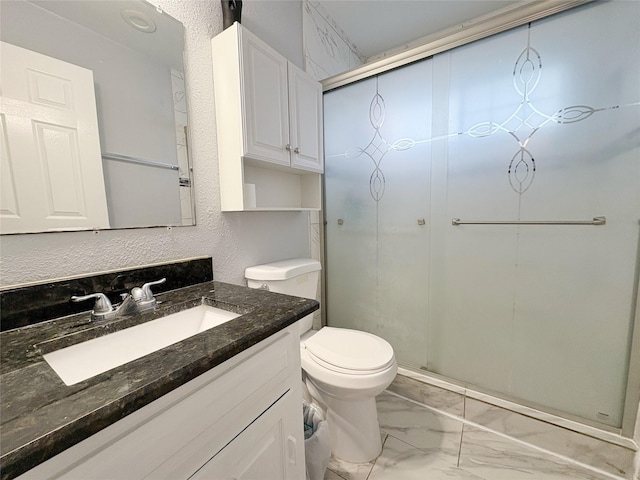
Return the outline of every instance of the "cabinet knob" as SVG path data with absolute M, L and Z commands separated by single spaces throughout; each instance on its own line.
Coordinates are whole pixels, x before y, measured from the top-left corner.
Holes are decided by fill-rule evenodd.
M 292 149 L 290 144 L 288 144 L 285 146 L 285 150 L 289 152 L 291 152 Z
M 294 150 L 294 152 L 295 154 L 299 154 L 300 152 L 300 148 L 296 147 Z

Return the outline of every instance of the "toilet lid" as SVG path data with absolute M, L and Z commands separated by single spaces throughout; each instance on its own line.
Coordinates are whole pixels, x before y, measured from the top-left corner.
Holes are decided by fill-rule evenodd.
M 305 347 L 312 358 L 329 369 L 340 371 L 344 370 L 371 373 L 384 370 L 394 363 L 394 354 L 393 349 L 389 343 L 381 338 L 366 332 L 340 328 L 324 327 L 305 342 Z

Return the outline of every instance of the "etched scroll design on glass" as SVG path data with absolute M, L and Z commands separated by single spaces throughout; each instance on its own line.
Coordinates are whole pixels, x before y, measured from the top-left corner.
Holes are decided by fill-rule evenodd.
M 390 144 L 383 136 L 380 131 L 384 123 L 386 111 L 384 97 L 379 93 L 378 86 L 378 77 L 376 77 L 376 91 L 371 101 L 369 109 L 369 120 L 374 130 L 374 133 L 369 143 L 363 148 L 357 147 L 347 150 L 343 155 L 349 158 L 355 158 L 364 154 L 370 158 L 373 163 L 374 168 L 370 176 L 369 183 L 370 193 L 373 200 L 377 202 L 383 197 L 386 183 L 384 174 L 381 168 L 381 164 L 387 152 L 394 150 L 397 151 L 403 151 L 412 148 L 417 142 L 410 138 L 401 138 Z
M 542 59 L 540 53 L 531 46 L 531 23 L 528 27 L 527 45 L 516 60 L 512 73 L 514 89 L 522 98 L 515 110 L 507 119 L 500 123 L 490 121 L 477 123 L 463 133 L 472 137 L 485 137 L 501 132 L 507 133 L 515 139 L 520 149 L 513 155 L 507 170 L 509 182 L 513 190 L 518 194 L 522 194 L 532 185 L 536 170 L 536 162 L 534 156 L 527 147 L 534 134 L 551 121 L 557 124 L 567 124 L 579 122 L 585 120 L 595 113 L 608 110 L 631 106 L 638 106 L 640 102 L 624 105 L 617 105 L 600 108 L 596 108 L 586 105 L 575 105 L 564 107 L 552 114 L 548 114 L 538 109 L 530 99 L 530 95 L 540 83 L 542 75 Z
M 510 159 L 507 169 L 508 180 L 513 191 L 520 195 L 527 191 L 533 183 L 537 169 L 535 157 L 528 145 L 535 133 L 550 122 L 562 125 L 576 123 L 587 119 L 598 112 L 636 106 L 640 106 L 640 102 L 597 108 L 587 105 L 574 105 L 563 107 L 551 114 L 546 113 L 536 107 L 530 97 L 531 93 L 540 85 L 542 78 L 542 58 L 540 53 L 531 46 L 531 24 L 529 24 L 527 34 L 527 45 L 516 60 L 512 72 L 514 89 L 521 96 L 521 100 L 513 112 L 503 122 L 487 121 L 477 123 L 466 130 L 418 140 L 402 138 L 392 142 L 385 140 L 380 131 L 385 119 L 385 104 L 383 96 L 378 92 L 378 79 L 376 75 L 376 91 L 371 101 L 369 112 L 370 122 L 374 129 L 374 135 L 366 147 L 349 149 L 345 153 L 331 156 L 344 156 L 348 158 L 354 158 L 364 154 L 370 157 L 375 167 L 370 177 L 370 193 L 375 202 L 379 202 L 383 196 L 385 188 L 385 178 L 381 166 L 382 160 L 389 150 L 407 150 L 418 144 L 464 135 L 477 138 L 485 137 L 501 133 L 507 133 L 518 143 L 518 149 Z

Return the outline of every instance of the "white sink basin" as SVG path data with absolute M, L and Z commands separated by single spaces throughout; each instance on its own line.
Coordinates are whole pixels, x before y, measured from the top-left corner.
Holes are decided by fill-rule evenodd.
M 44 355 L 45 359 L 66 385 L 72 385 L 114 368 L 219 325 L 241 315 L 206 305 L 201 305 L 180 312 L 58 350 Z

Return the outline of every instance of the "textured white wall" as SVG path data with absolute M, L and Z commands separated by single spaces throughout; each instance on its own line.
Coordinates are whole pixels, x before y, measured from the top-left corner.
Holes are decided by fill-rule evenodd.
M 211 255 L 214 260 L 214 279 L 221 281 L 242 284 L 244 267 L 258 263 L 309 254 L 308 214 L 303 212 L 277 212 L 221 213 L 218 180 L 218 169 L 210 39 L 223 29 L 220 0 L 152 0 L 168 13 L 182 22 L 186 28 L 186 78 L 191 126 L 191 152 L 194 171 L 197 227 L 184 227 L 103 231 L 97 232 L 72 232 L 1 236 L 0 241 L 0 286 L 4 286 L 205 255 Z M 296 64 L 303 65 L 301 1 L 263 1 L 245 2 L 242 22 Z

